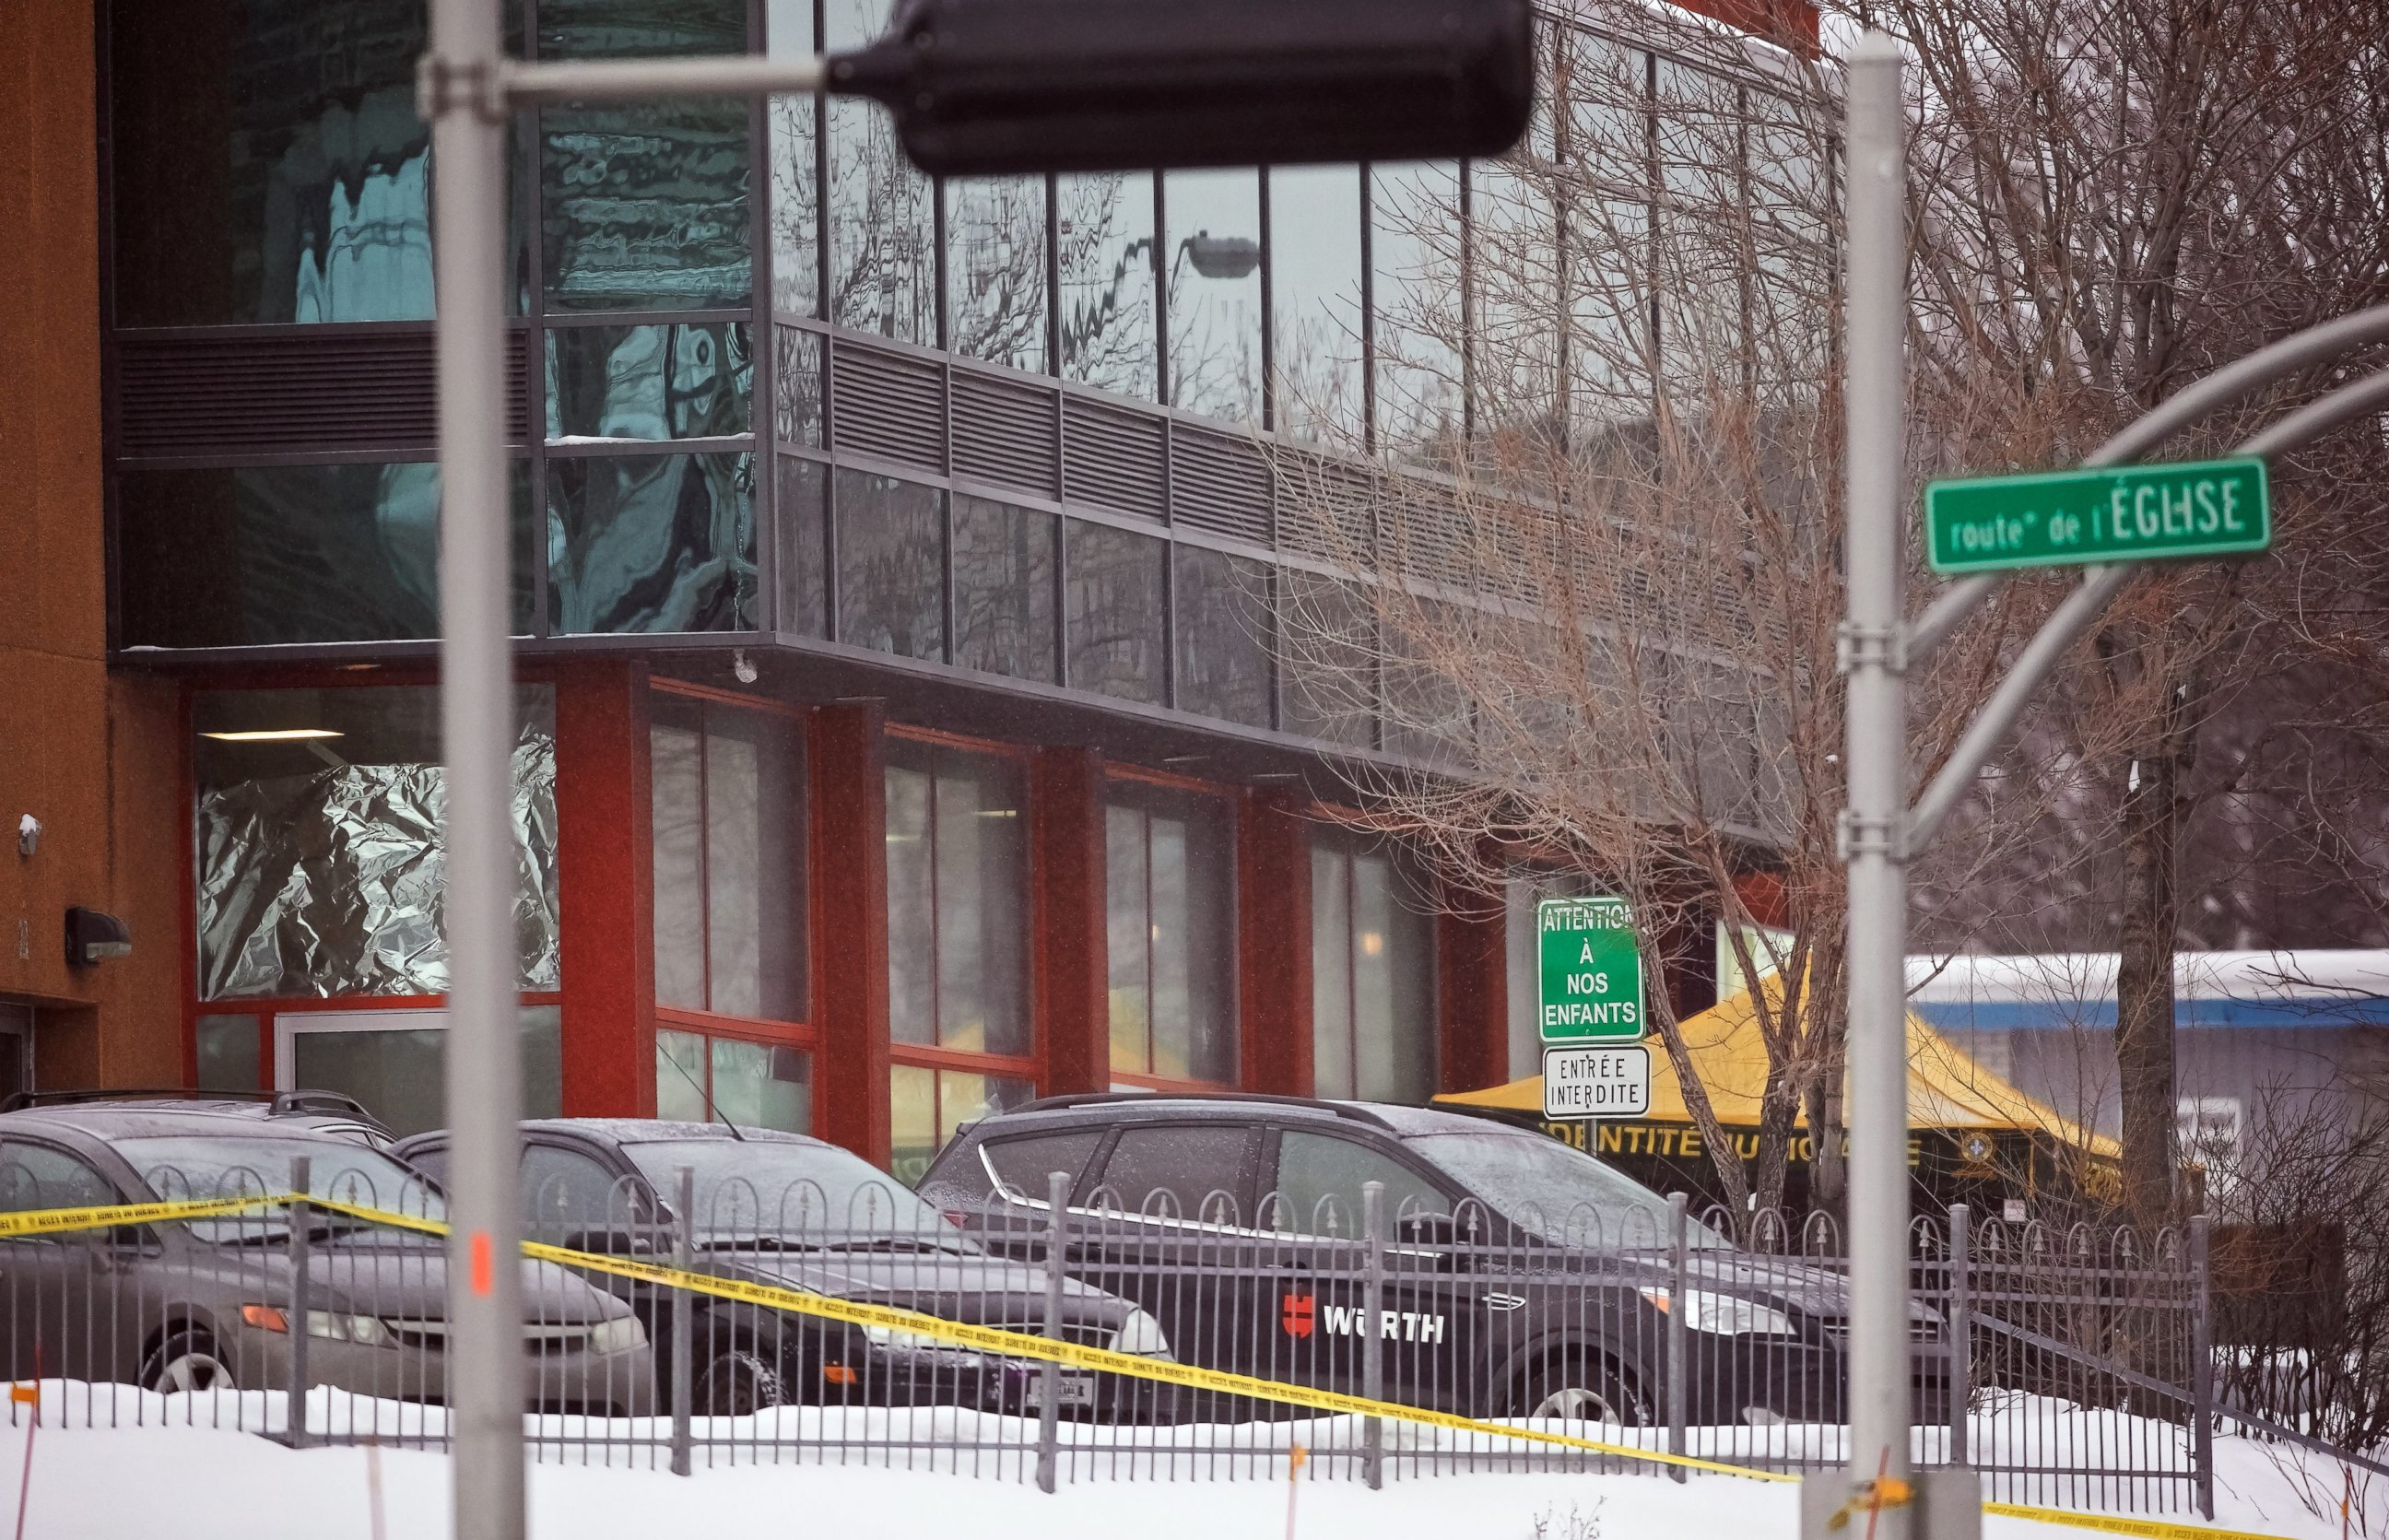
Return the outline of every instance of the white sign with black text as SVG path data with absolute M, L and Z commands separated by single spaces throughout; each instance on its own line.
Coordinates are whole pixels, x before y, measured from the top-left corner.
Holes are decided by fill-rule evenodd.
M 1647 1047 L 1636 1046 L 1546 1048 L 1543 1052 L 1544 1116 L 1554 1119 L 1627 1119 L 1646 1116 L 1650 1108 L 1651 1060 Z

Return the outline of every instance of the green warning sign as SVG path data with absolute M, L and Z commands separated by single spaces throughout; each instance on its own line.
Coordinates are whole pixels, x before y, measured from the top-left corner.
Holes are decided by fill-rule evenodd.
M 1639 1039 L 1644 1034 L 1642 960 L 1627 903 L 1619 897 L 1546 899 L 1538 906 L 1538 928 L 1540 986 L 1539 1014 L 1541 1040 L 1548 1043 Z

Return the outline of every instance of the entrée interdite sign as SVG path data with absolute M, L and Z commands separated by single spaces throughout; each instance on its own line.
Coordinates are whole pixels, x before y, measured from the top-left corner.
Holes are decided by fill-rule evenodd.
M 1621 897 L 1548 898 L 1538 905 L 1537 924 L 1539 970 L 1539 1025 L 1542 1044 L 1543 1112 L 1548 1118 L 1612 1119 L 1642 1117 L 1650 1111 L 1651 1067 L 1649 1050 L 1640 1043 L 1645 1029 L 1642 958 L 1628 904 Z

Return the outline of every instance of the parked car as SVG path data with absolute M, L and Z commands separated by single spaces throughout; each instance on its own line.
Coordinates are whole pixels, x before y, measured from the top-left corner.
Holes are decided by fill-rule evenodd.
M 1378 1335 L 1385 1398 L 1477 1417 L 1527 1417 L 1631 1425 L 1663 1417 L 1670 1310 L 1683 1324 L 1686 1417 L 1693 1423 L 1841 1420 L 1845 1413 L 1847 1293 L 1840 1275 L 1794 1259 L 1754 1254 L 1691 1221 L 1680 1299 L 1671 1269 L 1669 1207 L 1659 1195 L 1562 1142 L 1466 1115 L 1403 1107 L 1248 1095 L 1126 1095 L 1049 1098 L 965 1126 L 932 1164 L 920 1190 L 995 1251 L 1022 1248 L 1048 1225 L 1048 1172 L 1067 1175 L 1072 1211 L 1071 1275 L 1132 1300 L 1158 1319 L 1182 1361 L 1348 1393 L 1364 1391 L 1363 1337 Z M 1947 1352 L 1940 1317 L 1920 1305 L 1910 1311 L 1920 1421 L 1938 1420 L 1946 1407 Z M 1384 1183 L 1379 1320 L 1370 1322 L 1361 1218 L 1364 1183 Z
M 990 1255 L 933 1207 L 847 1150 L 809 1137 L 724 1125 L 611 1118 L 527 1121 L 521 1179 L 526 1236 L 575 1249 L 671 1258 L 685 1224 L 693 1271 L 1039 1334 L 1045 1329 L 1047 1280 L 1043 1266 Z M 735 1415 L 782 1403 L 942 1404 L 1025 1412 L 1041 1406 L 1041 1368 L 901 1330 L 850 1325 L 714 1297 L 693 1303 L 691 1405 L 700 1415 Z M 1166 1358 L 1171 1348 L 1152 1316 L 1108 1292 L 1066 1279 L 1059 1319 L 1063 1339 Z M 665 1373 L 671 1370 L 670 1291 L 594 1271 L 589 1281 L 616 1292 L 645 1323 Z M 1098 1406 L 1093 1376 L 1061 1376 L 1059 1406 L 1113 1416 L 1138 1416 L 1143 1386 L 1107 1386 Z M 447 1134 L 434 1131 L 400 1141 L 395 1153 L 438 1178 L 446 1172 Z M 683 1214 L 676 1187 L 682 1167 L 690 1169 L 693 1206 Z
M 236 1215 L 0 1240 L 0 1305 L 6 1305 L 9 1374 L 124 1382 L 169 1393 L 285 1387 L 295 1328 L 306 1334 L 309 1382 L 389 1398 L 439 1404 L 446 1392 L 446 1256 L 438 1239 L 315 1210 L 306 1223 L 304 1320 L 296 1318 L 288 1212 L 262 1208 Z M 438 1190 L 386 1152 L 388 1134 L 351 1101 L 323 1093 L 292 1093 L 261 1101 L 165 1096 L 17 1098 L 0 1116 L 0 1212 L 288 1191 L 295 1156 L 308 1158 L 310 1193 L 438 1218 L 443 1210 Z M 537 1409 L 620 1416 L 647 1414 L 655 1378 L 644 1330 L 632 1310 L 558 1266 L 522 1264 L 529 1405 Z

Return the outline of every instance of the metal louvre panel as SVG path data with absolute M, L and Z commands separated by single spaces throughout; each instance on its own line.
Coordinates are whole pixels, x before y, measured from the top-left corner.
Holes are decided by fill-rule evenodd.
M 127 458 L 428 447 L 437 441 L 434 339 L 430 329 L 326 330 L 299 326 L 286 332 L 223 334 L 210 331 L 119 337 L 118 349 L 119 453 Z M 510 333 L 509 442 L 524 441 L 521 333 Z
M 1166 421 L 1136 410 L 1072 396 L 1064 397 L 1064 495 L 1067 500 L 1094 503 L 1118 512 L 1162 519 L 1166 513 Z
M 1171 518 L 1175 522 L 1266 545 L 1271 541 L 1272 477 L 1265 452 L 1251 439 L 1178 426 L 1170 437 Z
M 952 375 L 953 473 L 1017 488 L 1049 500 L 1059 495 L 1057 392 L 1053 387 L 957 368 Z
M 836 446 L 943 473 L 945 465 L 944 365 L 939 361 L 874 347 L 840 334 L 831 345 L 832 430 Z

